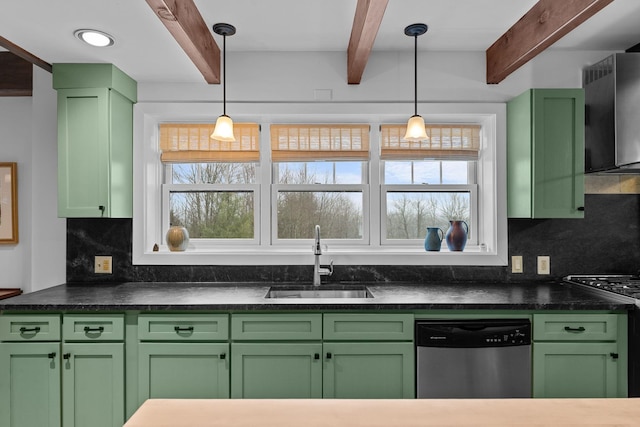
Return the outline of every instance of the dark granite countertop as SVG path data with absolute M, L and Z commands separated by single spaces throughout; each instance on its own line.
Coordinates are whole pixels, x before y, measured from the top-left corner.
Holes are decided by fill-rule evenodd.
M 636 310 L 633 299 L 598 290 L 560 282 L 496 283 L 479 282 L 469 283 L 442 283 L 420 284 L 394 283 L 357 283 L 367 286 L 375 298 L 340 299 L 336 298 L 274 299 L 265 298 L 271 283 L 142 282 L 120 283 L 84 283 L 66 284 L 0 301 L 0 310 L 74 310 L 87 311 L 118 310 L 363 310 L 509 309 L 514 310 Z M 285 287 L 290 284 L 279 284 L 273 286 Z

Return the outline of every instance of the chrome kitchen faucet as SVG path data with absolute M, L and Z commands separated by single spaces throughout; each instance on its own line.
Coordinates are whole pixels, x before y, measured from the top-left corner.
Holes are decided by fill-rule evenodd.
M 331 260 L 329 267 L 324 267 L 320 266 L 320 255 L 322 255 L 322 251 L 320 237 L 320 226 L 316 224 L 315 229 L 315 242 L 313 248 L 313 252 L 315 257 L 313 279 L 313 286 L 320 286 L 321 282 L 321 276 L 331 276 L 333 272 L 333 260 Z

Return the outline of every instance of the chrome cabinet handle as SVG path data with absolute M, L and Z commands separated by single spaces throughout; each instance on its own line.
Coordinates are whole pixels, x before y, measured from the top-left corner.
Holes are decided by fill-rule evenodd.
M 102 326 L 94 328 L 88 327 L 90 326 L 85 326 L 84 328 L 84 332 L 86 333 L 97 332 L 101 333 L 104 332 L 104 327 Z
M 177 332 L 193 332 L 194 328 L 193 326 L 185 327 L 175 326 L 174 329 Z
M 576 328 L 571 327 L 567 326 L 565 326 L 564 329 L 565 331 L 570 332 L 584 332 L 585 330 L 585 328 L 581 326 Z
M 22 333 L 20 334 L 32 332 L 37 333 L 42 329 L 39 327 L 35 327 L 31 328 L 21 327 L 19 331 Z

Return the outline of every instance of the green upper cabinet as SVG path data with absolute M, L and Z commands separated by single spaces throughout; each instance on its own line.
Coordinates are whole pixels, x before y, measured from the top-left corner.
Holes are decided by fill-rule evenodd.
M 513 218 L 584 218 L 584 94 L 583 89 L 530 89 L 507 103 L 507 195 L 508 217 Z
M 112 64 L 53 64 L 53 86 L 58 92 L 58 217 L 99 217 L 132 218 L 133 186 L 133 105 L 137 100 L 137 83 Z

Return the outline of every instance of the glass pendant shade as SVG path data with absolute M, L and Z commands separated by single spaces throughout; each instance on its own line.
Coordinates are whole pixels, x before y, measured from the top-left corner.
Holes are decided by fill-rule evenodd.
M 414 142 L 424 141 L 429 139 L 426 133 L 425 123 L 423 118 L 419 115 L 413 115 L 408 121 L 406 133 L 403 140 Z
M 228 142 L 234 142 L 235 140 L 233 129 L 233 121 L 228 115 L 222 115 L 218 117 L 213 133 L 211 134 L 211 138 L 219 141 Z

